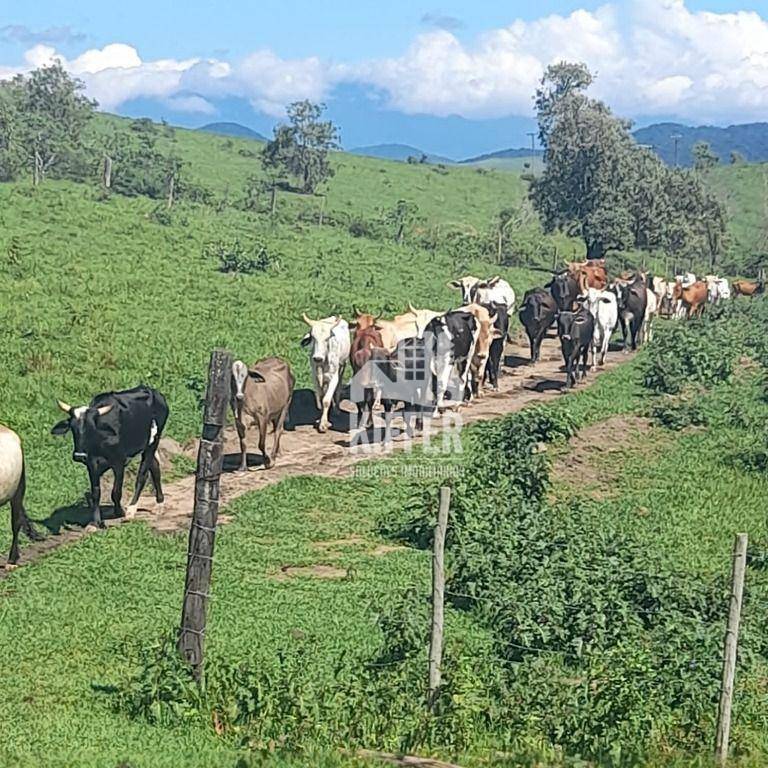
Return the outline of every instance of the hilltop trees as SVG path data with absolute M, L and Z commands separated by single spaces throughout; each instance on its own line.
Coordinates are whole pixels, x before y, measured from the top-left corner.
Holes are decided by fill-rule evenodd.
M 268 142 L 263 150 L 262 163 L 266 171 L 271 174 L 280 173 L 296 177 L 299 181 L 301 191 L 310 194 L 314 193 L 317 187 L 335 174 L 330 164 L 328 155 L 331 150 L 338 148 L 338 128 L 330 121 L 321 121 L 321 116 L 326 106 L 311 103 L 307 100 L 292 103 L 287 108 L 289 123 L 277 126 L 274 130 L 273 139 Z
M 72 78 L 57 61 L 51 65 L 37 69 L 26 75 L 18 75 L 9 82 L 0 84 L 0 166 L 3 178 L 13 178 L 25 168 L 31 173 L 34 185 L 38 185 L 49 173 L 87 163 L 83 156 L 85 148 L 84 141 L 85 130 L 97 104 L 83 95 L 83 82 Z
M 655 154 L 637 145 L 629 132 L 630 124 L 616 117 L 605 104 L 586 95 L 585 91 L 593 81 L 593 76 L 584 64 L 561 63 L 548 67 L 536 96 L 540 140 L 545 149 L 546 166 L 543 174 L 531 182 L 530 196 L 546 231 L 560 230 L 584 240 L 587 259 L 596 259 L 618 250 L 664 248 L 681 255 L 707 252 L 712 263 L 721 250 L 724 228 L 724 211 L 721 204 L 705 189 L 700 179 L 691 172 L 668 169 Z M 702 163 L 710 163 L 709 154 L 701 152 Z
M 694 162 L 694 169 L 700 172 L 704 172 L 715 166 L 719 163 L 719 159 L 718 155 L 714 153 L 709 143 L 705 141 L 698 141 L 693 146 L 691 150 Z

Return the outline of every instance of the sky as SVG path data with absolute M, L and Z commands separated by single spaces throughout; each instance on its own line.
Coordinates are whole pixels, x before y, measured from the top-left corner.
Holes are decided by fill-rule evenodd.
M 336 0 L 332 3 L 303 0 L 232 0 L 215 3 L 189 0 L 183 5 L 160 0 L 107 3 L 102 0 L 40 0 L 24 4 L 5 1 L 0 4 L 0 79 L 59 58 L 106 111 L 159 118 L 187 126 L 232 119 L 265 132 L 283 117 L 285 104 L 303 98 L 327 102 L 330 116 L 341 123 L 344 146 L 397 141 L 454 157 L 523 144 L 532 125 L 532 94 L 547 64 L 563 59 L 585 61 L 598 76 L 592 90 L 618 113 L 641 123 L 674 119 L 687 123 L 727 124 L 768 119 L 768 0 L 551 0 L 525 1 L 388 0 L 384 3 Z

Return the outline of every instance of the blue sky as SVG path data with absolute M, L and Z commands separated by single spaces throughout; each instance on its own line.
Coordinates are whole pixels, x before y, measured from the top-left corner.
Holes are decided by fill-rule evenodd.
M 488 151 L 497 141 L 504 145 L 522 143 L 531 120 L 531 96 L 546 64 L 560 58 L 585 60 L 599 75 L 594 91 L 619 113 L 644 122 L 674 117 L 686 122 L 746 122 L 768 114 L 768 21 L 767 0 L 541 0 L 537 2 L 445 1 L 435 4 L 398 0 L 375 4 L 338 0 L 332 3 L 283 0 L 172 3 L 159 0 L 53 2 L 40 0 L 24 4 L 6 2 L 0 16 L 0 78 L 59 57 L 108 111 L 168 118 L 185 126 L 232 118 L 266 131 L 280 117 L 284 104 L 300 97 L 326 101 L 331 111 L 344 116 L 350 144 L 398 140 L 450 155 Z

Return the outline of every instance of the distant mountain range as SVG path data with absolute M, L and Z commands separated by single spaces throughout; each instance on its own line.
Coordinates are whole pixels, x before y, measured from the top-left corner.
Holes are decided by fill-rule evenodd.
M 420 149 L 406 144 L 390 143 L 358 147 L 347 150 L 352 154 L 390 160 L 401 161 L 406 162 L 409 157 L 420 158 L 426 154 L 426 162 L 434 164 L 439 163 L 452 163 L 456 161 L 446 157 L 425 152 Z
M 702 126 L 694 127 L 672 122 L 654 124 L 635 130 L 633 134 L 637 142 L 652 147 L 667 164 L 672 165 L 676 162 L 682 166 L 690 166 L 693 162 L 691 149 L 699 141 L 707 141 L 722 163 L 729 163 L 732 152 L 737 152 L 748 162 L 768 162 L 768 122 L 734 125 L 722 128 L 714 126 Z M 513 169 L 530 160 L 532 152 L 530 148 L 507 148 L 459 160 L 428 152 L 412 145 L 396 143 L 384 143 L 357 147 L 347 150 L 353 154 L 404 162 L 410 157 L 419 158 L 426 155 L 426 162 L 434 164 L 475 164 L 490 167 Z M 221 135 L 265 141 L 267 137 L 237 122 L 217 122 L 201 126 L 198 130 Z M 542 149 L 534 149 L 533 154 L 540 162 L 543 155 Z
M 654 124 L 634 131 L 634 136 L 638 143 L 650 145 L 665 162 L 671 165 L 675 163 L 675 137 L 677 137 L 677 162 L 684 167 L 693 163 L 691 149 L 697 141 L 707 141 L 722 163 L 729 163 L 731 151 L 739 152 L 748 162 L 768 162 L 768 122 L 734 125 L 726 127 L 704 126 L 693 127 L 671 122 Z
M 239 123 L 233 122 L 215 122 L 197 128 L 194 130 L 239 138 L 246 138 L 261 141 L 267 141 L 265 136 Z

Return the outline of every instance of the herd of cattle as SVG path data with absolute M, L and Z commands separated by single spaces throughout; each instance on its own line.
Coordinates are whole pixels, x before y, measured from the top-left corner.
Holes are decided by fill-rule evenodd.
M 332 406 L 339 407 L 346 364 L 354 371 L 348 395 L 357 406 L 357 429 L 363 431 L 373 426 L 373 408 L 380 402 L 385 413 L 384 443 L 391 441 L 391 418 L 399 402 L 408 435 L 423 420 L 481 397 L 484 385 L 497 390 L 504 346 L 516 297 L 511 285 L 499 277 L 483 280 L 469 276 L 448 283 L 461 292 L 461 307 L 444 312 L 409 306 L 408 311 L 389 320 L 356 310 L 351 324 L 338 315 L 314 320 L 302 315 L 309 330 L 300 343 L 308 348 L 317 408 L 320 414 L 316 427 L 321 433 L 329 429 Z M 566 371 L 565 389 L 576 383 L 579 362 L 584 379 L 590 352 L 593 366 L 603 365 L 614 329 L 620 325 L 625 351 L 652 339 L 654 317 L 689 317 L 700 315 L 706 305 L 741 295 L 753 296 L 764 292 L 763 282 L 733 281 L 709 275 L 699 281 L 690 273 L 669 281 L 638 273 L 620 276 L 609 283 L 605 261 L 571 263 L 544 286 L 526 291 L 518 315 L 530 342 L 530 361 L 538 362 L 543 337 L 556 324 Z M 76 407 L 57 401 L 66 418 L 53 426 L 52 435 L 73 434 L 73 460 L 86 465 L 90 482 L 90 501 L 93 524 L 103 528 L 100 505 L 100 479 L 108 469 L 115 476 L 111 495 L 115 516 L 123 516 L 122 496 L 125 468 L 130 458 L 141 455 L 133 496 L 127 511 L 131 515 L 150 475 L 158 504 L 164 501 L 157 448 L 170 412 L 165 399 L 157 390 L 142 386 L 126 391 L 99 394 L 86 406 Z M 296 383 L 288 361 L 271 356 L 249 366 L 238 360 L 231 367 L 231 405 L 240 442 L 240 470 L 247 470 L 246 428 L 256 426 L 265 469 L 273 466 Z M 21 442 L 17 434 L 0 425 L 0 507 L 10 502 L 12 541 L 8 562 L 14 564 L 19 559 L 18 537 L 22 530 L 33 540 L 39 537 L 24 511 L 25 465 Z M 271 453 L 265 449 L 269 425 L 275 434 Z

